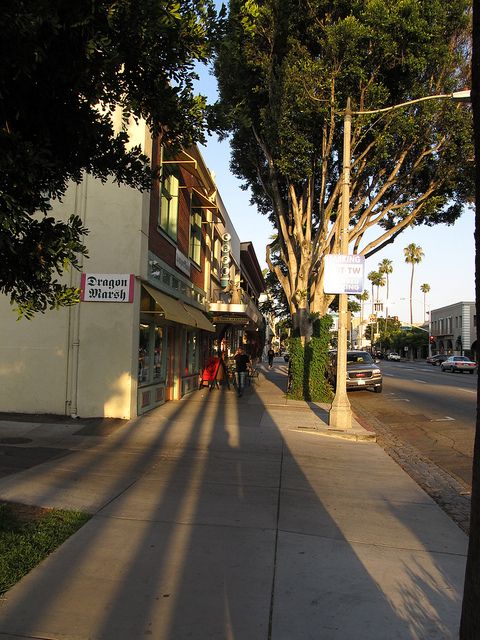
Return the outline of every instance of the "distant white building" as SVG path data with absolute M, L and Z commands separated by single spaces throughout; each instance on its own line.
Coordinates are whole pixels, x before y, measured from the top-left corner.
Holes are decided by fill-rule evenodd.
M 477 323 L 475 306 L 475 302 L 469 301 L 463 301 L 440 308 L 431 310 L 431 321 L 430 330 L 432 346 L 432 353 L 444 353 L 450 355 L 466 355 L 472 357 L 476 357 L 477 347 Z

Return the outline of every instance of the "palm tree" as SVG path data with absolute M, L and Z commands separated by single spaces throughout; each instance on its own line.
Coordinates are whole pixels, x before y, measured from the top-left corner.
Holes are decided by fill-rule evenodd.
M 393 271 L 392 261 L 386 258 L 379 263 L 378 270 L 380 274 L 384 274 L 386 279 L 386 297 L 388 302 L 389 294 L 389 276 Z
M 375 302 L 374 287 L 377 286 L 377 291 L 378 289 L 378 281 L 381 276 L 378 271 L 372 271 L 368 274 L 367 279 L 371 282 L 372 292 L 371 296 L 372 306 L 372 314 L 376 313 L 375 312 L 375 308 L 374 303 Z M 378 296 L 378 291 L 377 293 L 377 298 Z
M 425 283 L 420 286 L 421 291 L 424 295 L 424 322 L 426 322 L 426 294 L 430 292 L 430 285 L 427 283 Z
M 374 301 L 378 302 L 379 298 L 379 288 L 385 286 L 385 278 L 382 273 L 377 271 L 373 271 L 368 274 L 368 278 L 372 284 L 372 308 L 374 311 Z M 377 292 L 376 299 L 374 296 L 374 287 L 377 287 Z
M 364 304 L 364 302 L 368 300 L 369 298 L 369 294 L 367 290 L 364 290 L 363 293 L 358 296 L 361 302 L 361 320 L 363 320 Z
M 368 290 L 364 290 L 363 293 L 358 296 L 360 300 L 361 304 L 360 313 L 360 347 L 364 346 L 363 345 L 363 340 L 364 334 L 363 325 L 364 319 L 363 321 L 364 315 L 364 302 L 368 300 L 369 296 Z
M 424 255 L 422 248 L 414 243 L 410 243 L 407 247 L 404 248 L 405 262 L 412 265 L 411 279 L 410 284 L 410 324 L 413 324 L 413 315 L 412 296 L 413 290 L 414 272 L 415 264 L 420 263 Z
M 388 322 L 388 311 L 389 289 L 389 276 L 393 271 L 392 260 L 385 258 L 379 264 L 379 273 L 384 274 L 386 279 L 386 298 L 385 319 L 386 317 L 385 326 L 385 332 L 386 330 L 386 326 Z
M 382 273 L 373 271 L 368 274 L 368 278 L 372 284 L 372 315 L 376 315 L 374 289 L 375 285 L 377 288 L 377 295 L 376 299 L 378 303 L 378 295 L 379 287 L 385 286 L 385 279 Z M 374 339 L 373 326 L 372 324 L 371 331 L 371 344 L 372 352 L 373 354 Z M 378 320 L 377 322 L 377 328 L 378 326 Z

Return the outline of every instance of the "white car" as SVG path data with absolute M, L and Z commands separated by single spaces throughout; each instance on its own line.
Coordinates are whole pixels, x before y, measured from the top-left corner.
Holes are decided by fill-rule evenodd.
M 387 355 L 387 359 L 389 360 L 396 361 L 400 361 L 401 358 L 399 354 L 395 352 L 391 352 Z
M 452 356 L 440 364 L 441 370 L 444 371 L 450 370 L 452 373 L 459 372 L 468 371 L 468 373 L 473 374 L 477 371 L 477 366 L 476 362 L 470 361 L 469 358 L 462 356 Z

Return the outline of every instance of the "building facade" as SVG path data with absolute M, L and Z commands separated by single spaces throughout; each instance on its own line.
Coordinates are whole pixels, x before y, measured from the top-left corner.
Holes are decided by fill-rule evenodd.
M 81 302 L 73 307 L 47 312 L 29 321 L 17 320 L 6 296 L 0 296 L 0 316 L 2 331 L 0 346 L 0 411 L 98 417 L 132 418 L 168 401 L 177 399 L 198 388 L 199 376 L 206 359 L 218 347 L 223 327 L 214 325 L 211 306 L 216 309 L 217 290 L 227 289 L 230 282 L 242 282 L 240 241 L 236 257 L 234 243 L 228 242 L 228 253 L 221 253 L 226 235 L 233 236 L 234 231 L 213 179 L 196 147 L 171 156 L 151 138 L 145 124 L 132 122 L 129 132 L 130 143 L 139 145 L 155 166 L 161 166 L 160 176 L 148 194 L 109 182 L 103 183 L 86 174 L 80 185 L 71 184 L 62 203 L 54 203 L 52 214 L 55 218 L 66 220 L 72 212 L 78 214 L 89 231 L 85 241 L 89 255 L 79 272 L 73 270 L 68 275 L 68 283 L 81 289 Z M 259 312 L 250 296 L 242 311 L 242 330 Z M 232 339 L 237 342 L 244 337 L 237 332 Z
M 469 302 L 460 302 L 437 309 L 431 309 L 430 328 L 432 354 L 443 353 L 449 355 L 465 355 L 476 359 L 477 349 L 477 327 L 475 307 L 475 302 L 467 301 Z

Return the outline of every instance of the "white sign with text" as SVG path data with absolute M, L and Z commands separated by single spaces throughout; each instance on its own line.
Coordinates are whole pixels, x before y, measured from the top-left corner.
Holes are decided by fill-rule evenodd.
M 361 255 L 350 255 L 332 254 L 324 257 L 324 292 L 327 294 L 361 294 L 364 289 L 365 258 Z
M 176 266 L 184 273 L 190 277 L 190 268 L 191 266 L 190 259 L 177 249 L 176 250 Z
M 81 278 L 81 301 L 86 302 L 106 302 L 129 303 L 133 302 L 134 292 L 134 274 L 90 274 L 82 273 Z

